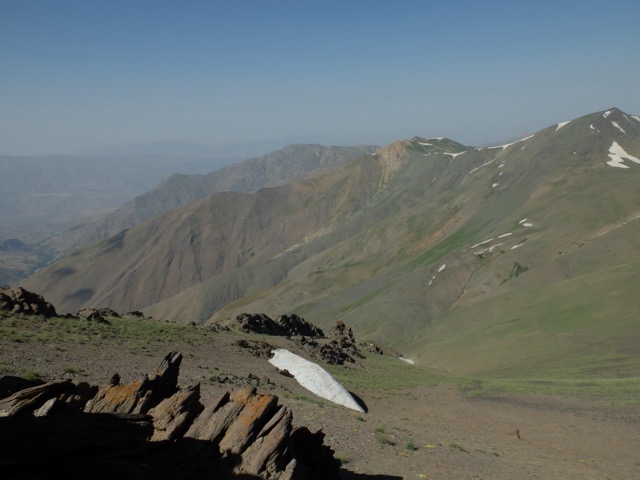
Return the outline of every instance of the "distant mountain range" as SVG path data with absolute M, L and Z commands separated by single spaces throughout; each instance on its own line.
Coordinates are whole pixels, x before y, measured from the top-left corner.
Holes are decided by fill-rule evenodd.
M 61 311 L 104 305 L 122 311 L 142 309 L 153 317 L 184 322 L 224 322 L 240 312 L 297 313 L 323 327 L 344 319 L 362 339 L 382 340 L 419 362 L 459 374 L 508 375 L 511 370 L 535 375 L 542 370 L 572 368 L 576 371 L 615 370 L 617 375 L 638 375 L 638 296 L 634 292 L 640 280 L 640 118 L 614 108 L 544 128 L 531 136 L 502 145 L 477 149 L 442 137 L 400 140 L 374 151 L 366 149 L 343 156 L 332 150 L 331 161 L 296 170 L 295 162 L 279 169 L 280 159 L 266 157 L 209 177 L 173 177 L 123 208 L 106 233 L 119 232 L 65 258 L 33 276 L 24 286 L 45 295 Z

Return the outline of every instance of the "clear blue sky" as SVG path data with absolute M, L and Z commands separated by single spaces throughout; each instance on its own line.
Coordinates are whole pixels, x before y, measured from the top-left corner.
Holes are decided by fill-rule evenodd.
M 386 144 L 396 138 L 445 135 L 472 146 L 509 138 L 614 105 L 634 115 L 640 111 L 640 1 L 618 1 L 380 1 L 230 0 L 226 1 L 100 0 L 0 0 L 0 154 L 37 154 L 70 152 L 85 148 L 169 140 L 214 144 L 280 138 L 304 142 L 324 137 L 343 144 L 362 143 Z

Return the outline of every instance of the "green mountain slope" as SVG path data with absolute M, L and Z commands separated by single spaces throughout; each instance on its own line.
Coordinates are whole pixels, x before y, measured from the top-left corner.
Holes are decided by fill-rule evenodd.
M 250 194 L 218 194 L 149 220 L 111 239 L 66 259 L 34 277 L 27 287 L 43 292 L 61 310 L 87 305 L 108 305 L 120 310 L 143 308 L 154 317 L 202 323 L 225 320 L 243 311 L 277 314 L 295 312 L 325 327 L 341 318 L 354 327 L 359 337 L 388 343 L 421 363 L 459 374 L 535 376 L 543 372 L 637 376 L 639 371 L 636 286 L 638 281 L 640 206 L 640 120 L 615 108 L 547 128 L 512 144 L 474 150 L 444 138 L 401 140 L 329 173 Z

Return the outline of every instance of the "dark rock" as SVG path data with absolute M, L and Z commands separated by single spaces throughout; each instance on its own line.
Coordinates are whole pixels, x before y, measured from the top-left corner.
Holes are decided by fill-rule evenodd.
M 41 315 L 47 317 L 58 316 L 53 305 L 45 300 L 42 296 L 26 290 L 21 287 L 12 288 L 6 287 L 0 289 L 0 309 L 10 311 L 14 313 L 22 313 L 36 315 Z
M 249 340 L 241 339 L 237 341 L 236 340 L 235 345 L 248 350 L 253 356 L 260 358 L 269 359 L 271 356 L 271 352 L 274 348 L 268 343 L 263 341 L 255 340 Z
M 322 330 L 295 314 L 290 315 L 280 315 L 276 322 L 285 331 L 287 336 L 305 336 L 315 338 L 324 338 L 324 334 Z
M 264 334 L 278 336 L 284 336 L 285 333 L 281 326 L 265 314 L 253 314 L 243 313 L 236 316 L 233 322 L 234 327 L 246 333 L 251 333 Z
M 20 377 L 10 376 L 5 376 L 0 378 L 0 399 L 6 398 L 21 390 L 39 385 L 46 383 L 42 379 L 30 380 L 24 379 Z
M 4 399 L 0 400 L 0 417 L 9 416 L 13 416 L 23 412 L 27 412 L 35 410 L 41 407 L 47 401 L 67 391 L 71 390 L 74 386 L 71 382 L 59 382 L 57 383 L 47 383 L 23 389 Z
M 380 355 L 384 355 L 384 353 L 382 349 L 377 345 L 373 343 L 363 342 L 361 342 L 360 345 L 363 348 L 368 352 Z
M 243 313 L 236 316 L 232 323 L 232 328 L 248 333 L 252 333 L 291 337 L 304 336 L 315 338 L 324 338 L 324 334 L 322 330 L 295 314 L 289 315 L 282 315 L 275 321 L 265 314 L 253 314 Z
M 108 308 L 102 308 L 98 309 L 94 308 L 84 308 L 76 312 L 76 316 L 88 321 L 96 321 L 96 322 L 109 324 L 110 323 L 104 318 L 108 316 L 112 317 L 119 318 L 122 317 L 116 312 Z

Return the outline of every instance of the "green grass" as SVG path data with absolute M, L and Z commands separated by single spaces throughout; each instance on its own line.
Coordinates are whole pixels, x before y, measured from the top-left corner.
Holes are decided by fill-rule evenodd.
M 595 401 L 601 401 L 632 406 L 640 406 L 640 377 L 622 378 L 574 378 L 572 370 L 557 373 L 553 375 L 528 378 L 456 376 L 442 374 L 419 365 L 409 365 L 389 356 L 367 355 L 365 368 L 337 366 L 327 367 L 334 376 L 349 389 L 358 392 L 395 392 L 417 386 L 433 386 L 443 383 L 449 384 L 461 390 L 467 398 L 482 398 L 537 395 L 567 397 Z M 384 427 L 378 426 L 374 432 L 384 434 Z
M 174 324 L 168 324 L 150 319 L 143 319 L 132 317 L 125 317 L 121 318 L 111 317 L 107 319 L 109 323 L 92 322 L 74 318 L 70 319 L 61 317 L 47 319 L 37 316 L 11 315 L 1 314 L 0 319 L 0 338 L 13 342 L 23 342 L 35 341 L 53 346 L 59 349 L 65 349 L 60 345 L 79 344 L 99 345 L 105 342 L 111 341 L 135 348 L 141 348 L 149 342 L 164 343 L 186 342 L 196 344 L 206 343 L 208 332 L 203 328 L 195 328 L 190 326 Z
M 435 373 L 409 365 L 393 357 L 371 354 L 366 356 L 366 368 L 327 365 L 327 368 L 335 378 L 349 388 L 355 391 L 381 391 L 398 390 L 420 385 L 436 385 L 442 381 L 444 377 Z
M 24 368 L 20 372 L 21 377 L 27 380 L 38 380 L 42 377 L 40 373 L 36 371 L 29 369 Z

